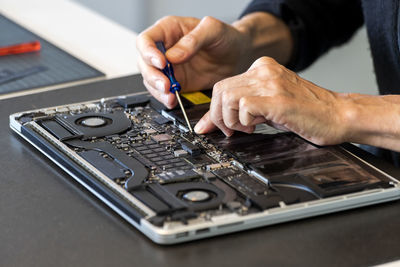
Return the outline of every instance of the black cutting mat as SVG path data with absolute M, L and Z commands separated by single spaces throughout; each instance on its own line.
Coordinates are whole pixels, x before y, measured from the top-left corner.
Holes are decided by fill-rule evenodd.
M 36 52 L 16 55 L 0 56 L 0 94 L 9 93 L 29 89 L 53 85 L 92 78 L 104 76 L 104 74 L 88 65 L 36 35 L 27 30 L 0 14 L 0 47 L 37 40 L 39 40 L 42 48 L 40 52 Z M 31 73 L 21 78 L 6 82 L 4 78 L 11 74 L 19 74 L 27 71 L 32 70 Z

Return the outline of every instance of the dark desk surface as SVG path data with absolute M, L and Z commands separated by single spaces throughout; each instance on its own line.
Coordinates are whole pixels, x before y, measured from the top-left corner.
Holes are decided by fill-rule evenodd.
M 371 265 L 400 259 L 400 201 L 297 221 L 168 247 L 154 244 L 132 226 L 126 222 L 16 134 L 8 128 L 8 115 L 20 111 L 43 107 L 70 103 L 129 93 L 143 89 L 141 78 L 136 76 L 89 85 L 0 101 L 0 148 L 1 169 L 0 180 L 0 266 L 218 266 L 357 266 Z

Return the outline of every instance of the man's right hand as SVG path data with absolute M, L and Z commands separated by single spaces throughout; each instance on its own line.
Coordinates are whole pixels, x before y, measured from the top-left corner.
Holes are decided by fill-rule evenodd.
M 152 95 L 170 109 L 177 104 L 175 95 L 169 92 L 170 83 L 166 76 L 159 70 L 166 66 L 165 56 L 157 49 L 155 42 L 163 41 L 167 49 L 166 57 L 173 64 L 177 81 L 181 84 L 183 91 L 195 91 L 214 87 L 215 83 L 221 80 L 244 72 L 258 58 L 262 56 L 270 56 L 283 65 L 289 62 L 293 47 L 293 42 L 289 28 L 278 18 L 265 12 L 256 12 L 247 15 L 230 25 L 211 17 L 206 17 L 201 20 L 194 18 L 169 16 L 160 20 L 139 35 L 137 41 L 137 47 L 140 54 L 139 61 L 139 67 L 143 76 L 145 85 Z
M 152 95 L 169 108 L 175 107 L 176 103 L 175 95 L 169 92 L 170 84 L 169 79 L 159 70 L 165 67 L 166 63 L 165 57 L 156 47 L 155 42 L 163 41 L 167 49 L 166 57 L 173 64 L 176 78 L 182 86 L 183 91 L 196 91 L 212 87 L 216 82 L 240 72 L 246 67 L 240 60 L 250 58 L 245 54 L 249 51 L 250 41 L 248 34 L 218 20 L 211 17 L 206 17 L 201 20 L 194 18 L 169 16 L 160 20 L 139 35 L 137 41 L 137 47 L 140 54 L 139 67 L 144 79 L 144 84 Z

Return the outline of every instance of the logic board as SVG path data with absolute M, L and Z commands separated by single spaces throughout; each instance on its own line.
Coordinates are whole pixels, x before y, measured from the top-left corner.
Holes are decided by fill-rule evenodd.
M 317 203 L 322 200 L 353 194 L 360 194 L 358 206 L 362 206 L 366 199 L 360 192 L 375 191 L 384 192 L 394 190 L 390 198 L 398 198 L 397 180 L 372 167 L 339 147 L 318 147 L 291 133 L 276 131 L 265 125 L 259 126 L 254 134 L 236 133 L 228 139 L 220 131 L 205 135 L 199 135 L 189 132 L 178 109 L 168 110 L 147 94 L 137 94 L 14 114 L 10 118 L 11 127 L 113 208 L 125 218 L 132 218 L 132 223 L 155 241 L 161 243 L 174 243 L 239 230 L 238 227 L 218 232 L 212 226 L 216 219 L 235 216 L 235 222 L 243 223 L 252 216 L 261 220 L 273 211 L 287 211 L 289 206 L 304 209 L 304 217 L 310 216 L 307 212 L 308 203 Z M 193 125 L 208 109 L 208 104 L 196 105 L 186 101 L 187 111 Z M 208 229 L 195 236 L 188 229 Z M 344 204 L 338 205 L 337 210 L 346 209 L 346 201 L 342 198 Z M 168 239 L 159 239 L 154 235 L 168 235 Z M 322 210 L 313 214 L 332 212 Z M 289 214 L 282 221 L 291 220 Z M 140 229 L 145 224 L 148 230 Z M 205 223 L 212 227 L 204 228 Z M 171 236 L 167 229 L 173 230 Z M 266 218 L 264 225 L 269 224 Z

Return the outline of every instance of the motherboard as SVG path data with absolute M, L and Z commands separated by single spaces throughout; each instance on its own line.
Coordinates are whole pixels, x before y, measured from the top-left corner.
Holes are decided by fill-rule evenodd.
M 50 142 L 62 153 L 103 186 L 110 189 L 130 205 L 139 209 L 137 203 L 130 200 L 126 195 L 132 196 L 153 212 L 148 219 L 155 226 L 162 226 L 171 222 L 185 224 L 197 219 L 207 220 L 215 216 L 232 213 L 242 216 L 267 210 L 291 205 L 374 188 L 387 188 L 393 186 L 391 180 L 381 173 L 352 157 L 338 147 L 318 147 L 291 133 L 277 131 L 266 125 L 259 126 L 254 134 L 237 133 L 228 138 L 218 131 L 205 135 L 199 135 L 189 132 L 184 123 L 180 109 L 168 110 L 147 94 L 139 94 L 53 108 L 31 112 L 21 113 L 16 119 L 25 130 L 36 134 Z M 187 102 L 187 112 L 193 126 L 208 109 L 208 104 L 195 105 Z

